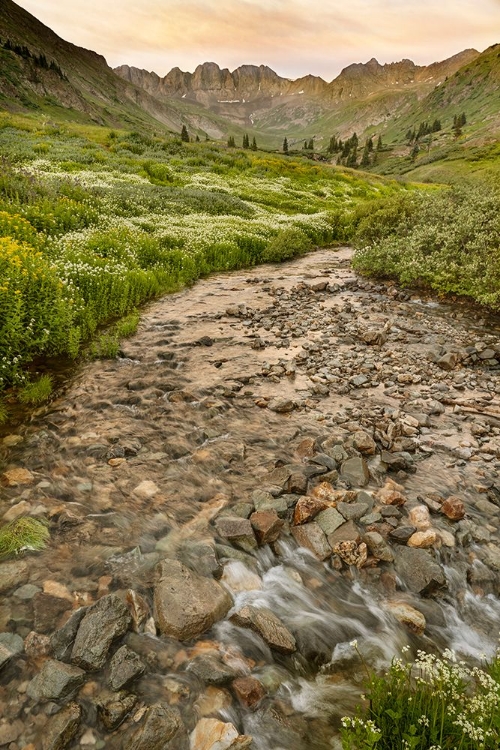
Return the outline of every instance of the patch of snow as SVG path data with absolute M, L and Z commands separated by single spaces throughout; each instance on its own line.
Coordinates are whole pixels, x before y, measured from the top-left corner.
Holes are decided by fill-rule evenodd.
M 301 94 L 304 94 L 304 90 L 302 90 L 297 93 Z
M 183 99 L 186 98 L 186 94 L 183 94 L 182 97 Z
M 238 100 L 218 100 L 218 103 L 240 103 L 240 102 L 239 98 Z M 244 99 L 243 101 L 245 101 Z

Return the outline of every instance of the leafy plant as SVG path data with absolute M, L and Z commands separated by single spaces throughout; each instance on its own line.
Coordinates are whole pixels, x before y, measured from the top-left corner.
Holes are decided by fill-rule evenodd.
M 0 528 L 0 559 L 21 553 L 22 551 L 31 550 L 39 551 L 45 548 L 50 537 L 49 531 L 47 525 L 44 521 L 26 516 L 19 518 Z
M 354 717 L 344 717 L 342 734 L 343 750 L 393 750 L 398 747 L 404 750 L 495 750 L 500 744 L 500 654 L 482 668 L 469 666 L 463 661 L 458 661 L 456 655 L 448 649 L 441 658 L 419 651 L 414 662 L 405 663 L 400 659 L 394 659 L 386 675 L 370 674 L 367 687 L 368 708 Z
M 23 403 L 37 405 L 46 402 L 49 398 L 52 392 L 52 378 L 48 375 L 43 375 L 37 380 L 27 384 L 20 389 L 18 396 L 19 400 Z

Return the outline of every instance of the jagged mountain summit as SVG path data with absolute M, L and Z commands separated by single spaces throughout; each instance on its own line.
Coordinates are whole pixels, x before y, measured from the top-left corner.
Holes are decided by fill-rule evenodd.
M 193 73 L 185 72 L 176 67 L 162 78 L 156 74 L 126 65 L 114 69 L 118 75 L 161 101 L 176 99 L 196 104 L 242 127 L 254 127 L 268 132 L 295 131 L 299 135 L 302 128 L 308 128 L 319 119 L 333 110 L 341 110 L 355 101 L 359 104 L 360 130 L 368 125 L 367 117 L 376 122 L 383 121 L 386 112 L 392 114 L 414 100 L 422 98 L 461 67 L 477 58 L 479 52 L 471 49 L 462 52 L 444 61 L 427 66 L 419 66 L 409 60 L 382 65 L 374 58 L 365 64 L 359 63 L 348 66 L 330 83 L 317 76 L 308 75 L 295 80 L 281 77 L 268 66 L 244 65 L 230 71 L 211 62 L 199 65 Z M 344 127 L 338 128 L 342 135 L 352 128 L 352 118 L 348 118 Z M 374 106 L 374 96 L 384 94 L 380 107 Z

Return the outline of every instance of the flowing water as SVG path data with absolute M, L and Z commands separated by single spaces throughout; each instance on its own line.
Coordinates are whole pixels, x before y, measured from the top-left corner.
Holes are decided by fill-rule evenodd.
M 365 671 L 358 654 L 374 668 L 384 668 L 405 645 L 435 652 L 449 646 L 473 661 L 494 653 L 500 627 L 498 588 L 500 495 L 495 484 L 500 458 L 494 451 L 500 432 L 500 377 L 493 363 L 438 373 L 425 364 L 424 348 L 454 342 L 463 346 L 498 338 L 498 321 L 480 321 L 477 315 L 460 307 L 405 298 L 392 287 L 357 281 L 349 265 L 350 249 L 319 251 L 292 263 L 210 277 L 194 287 L 152 303 L 144 312 L 137 335 L 123 343 L 120 358 L 83 365 L 70 379 L 62 395 L 0 438 L 0 473 L 22 467 L 31 473 L 24 483 L 2 489 L 0 510 L 49 518 L 52 539 L 45 552 L 25 555 L 27 569 L 0 604 L 0 630 L 26 636 L 33 631 L 50 636 L 77 607 L 89 605 L 108 592 L 137 591 L 152 610 L 151 594 L 157 560 L 176 557 L 192 567 L 215 538 L 223 585 L 233 593 L 235 611 L 247 604 L 272 610 L 293 634 L 299 648 L 291 655 L 279 655 L 257 634 L 224 619 L 193 643 L 157 636 L 153 626 L 125 638 L 147 664 L 146 673 L 131 688 L 138 702 L 123 726 L 110 733 L 97 721 L 95 703 L 105 686 L 106 670 L 90 675 L 79 695 L 89 747 L 131 747 L 123 737 L 141 705 L 159 701 L 177 706 L 189 732 L 203 715 L 230 721 L 261 750 L 336 747 L 340 718 L 358 704 Z M 247 554 L 217 536 L 213 521 L 221 512 L 241 515 L 257 489 L 268 489 L 274 468 L 307 463 L 296 451 L 307 437 L 320 442 L 343 427 L 347 446 L 349 433 L 373 425 L 386 429 L 387 418 L 417 412 L 432 400 L 440 404 L 424 427 L 408 429 L 416 439 L 413 468 L 398 473 L 409 509 L 433 493 L 461 496 L 468 514 L 458 525 L 439 514 L 431 519 L 446 541 L 431 551 L 445 572 L 447 587 L 427 598 L 411 592 L 389 564 L 370 558 L 362 569 L 317 557 L 297 545 L 289 532 L 290 512 L 278 541 Z M 0 671 L 0 715 L 24 725 L 12 750 L 39 739 L 55 704 L 35 704 L 26 695 L 26 685 L 44 662 L 43 650 L 31 649 Z M 229 687 L 208 686 L 188 669 L 194 656 L 214 652 L 240 674 L 255 676 L 265 688 L 265 697 L 251 709 L 235 699 Z M 385 605 L 395 599 L 411 605 L 426 616 L 425 632 L 419 636 L 398 622 Z M 356 337 L 361 330 L 381 328 L 390 319 L 388 340 L 370 348 Z M 364 492 L 373 493 L 387 480 L 376 454 L 368 458 L 371 475 Z M 295 401 L 293 410 L 281 414 L 266 407 L 275 399 Z M 309 491 L 325 477 L 309 471 Z M 349 486 L 331 473 L 327 477 L 340 488 Z M 324 357 L 315 366 L 304 352 Z M 351 380 L 361 374 L 367 379 L 359 385 Z M 67 747 L 80 747 L 79 736 Z

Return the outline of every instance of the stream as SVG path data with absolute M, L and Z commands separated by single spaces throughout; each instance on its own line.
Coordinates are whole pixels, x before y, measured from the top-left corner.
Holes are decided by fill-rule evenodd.
M 216 275 L 145 307 L 137 335 L 122 342 L 119 358 L 82 364 L 51 403 L 0 434 L 0 517 L 7 522 L 26 515 L 47 520 L 51 538 L 46 550 L 0 561 L 0 746 L 15 750 L 63 750 L 67 748 L 223 750 L 250 747 L 260 750 L 340 749 L 340 719 L 360 705 L 366 665 L 382 670 L 408 646 L 410 658 L 419 649 L 440 654 L 447 647 L 473 663 L 495 654 L 500 628 L 500 322 L 463 305 L 420 298 L 389 284 L 357 277 L 350 267 L 351 249 L 319 250 L 290 263 Z

